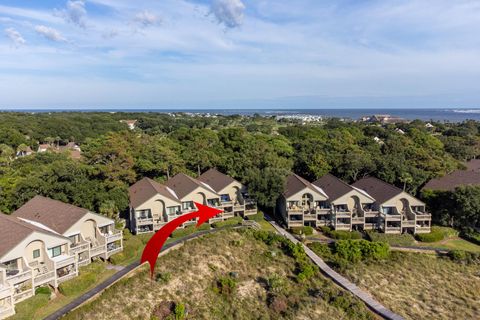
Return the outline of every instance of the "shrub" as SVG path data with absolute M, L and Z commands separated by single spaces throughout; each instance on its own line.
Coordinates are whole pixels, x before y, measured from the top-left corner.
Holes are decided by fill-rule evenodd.
M 388 258 L 389 254 L 389 245 L 385 243 L 381 242 L 371 242 L 364 240 L 360 240 L 356 241 L 352 240 L 339 240 L 334 245 L 334 250 L 336 255 L 340 258 L 348 261 L 354 263 L 364 260 L 382 260 Z
M 177 320 L 181 320 L 185 319 L 186 313 L 186 309 L 184 304 L 182 303 L 178 303 L 176 304 L 175 305 L 174 311 L 175 319 Z
M 276 274 L 274 274 L 267 278 L 267 288 L 269 292 L 274 293 L 280 293 L 284 291 L 286 287 L 286 282 L 284 278 Z
M 362 239 L 362 235 L 360 232 L 356 231 L 348 232 L 350 231 L 337 230 L 333 230 L 327 235 L 334 239 L 343 240 L 349 240 L 358 239 Z
M 460 236 L 466 240 L 476 244 L 479 245 L 480 245 L 480 233 L 471 228 L 465 228 L 460 234 Z
M 167 272 L 163 273 L 159 273 L 157 274 L 155 279 L 156 281 L 164 284 L 168 283 L 171 279 L 172 276 L 171 273 Z
M 261 230 L 256 230 L 252 232 L 255 239 L 263 242 L 268 245 L 271 245 L 275 243 L 283 243 L 287 240 L 282 236 L 277 234 L 269 231 Z
M 173 238 L 181 238 L 189 235 L 199 231 L 210 230 L 210 225 L 206 223 L 197 228 L 196 225 L 191 225 L 186 227 L 182 229 L 178 229 L 173 232 L 171 236 Z
M 366 233 L 370 241 L 377 242 L 383 242 L 387 243 L 392 246 L 413 246 L 414 244 L 415 238 L 410 234 L 390 234 L 380 233 L 376 231 L 366 231 Z
M 304 259 L 305 260 L 301 260 L 297 261 L 298 268 L 297 281 L 299 282 L 303 282 L 309 279 L 315 275 L 316 269 L 314 265 L 308 260 Z
M 303 234 L 303 228 L 301 227 L 292 227 L 291 229 L 290 227 L 290 232 L 296 235 L 300 235 Z
M 461 263 L 474 264 L 480 264 L 480 253 L 476 253 L 460 250 L 450 250 L 447 255 L 453 261 Z
M 307 236 L 312 235 L 314 230 L 313 228 L 309 226 L 305 226 L 304 228 L 303 226 L 303 233 Z
M 228 276 L 227 277 L 223 277 L 219 278 L 216 282 L 216 291 L 221 294 L 225 295 L 229 295 L 232 294 L 237 285 L 237 281 L 233 278 Z
M 46 286 L 42 287 L 38 287 L 35 291 L 35 295 L 42 294 L 50 295 L 51 294 L 51 290 L 50 287 Z
M 242 223 L 243 219 L 242 217 L 233 217 L 235 218 L 231 218 L 224 221 L 216 222 L 212 224 L 212 227 L 217 228 L 225 227 L 229 226 L 233 226 L 238 225 Z
M 260 211 L 257 214 L 253 215 L 246 216 L 246 219 L 248 220 L 257 221 L 255 222 L 260 222 L 264 220 L 264 213 Z
M 441 241 L 446 238 L 447 234 L 448 233 L 444 230 L 438 227 L 432 227 L 432 228 L 430 233 L 420 234 L 416 234 L 416 238 L 420 241 L 429 243 Z

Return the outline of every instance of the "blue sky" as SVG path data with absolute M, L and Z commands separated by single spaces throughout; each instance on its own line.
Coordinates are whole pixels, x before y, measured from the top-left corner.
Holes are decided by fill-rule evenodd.
M 0 0 L 0 108 L 40 107 L 79 108 L 93 107 L 228 108 L 423 107 L 480 107 L 480 1 L 476 0 L 249 0 L 148 0 L 144 1 L 112 0 L 61 1 L 57 0 Z

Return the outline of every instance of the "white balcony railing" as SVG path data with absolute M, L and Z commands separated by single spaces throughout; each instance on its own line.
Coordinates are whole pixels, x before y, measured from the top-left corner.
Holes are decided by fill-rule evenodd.
M 73 272 L 70 273 L 65 275 L 61 277 L 57 278 L 57 282 L 60 283 L 67 281 L 76 277 L 77 275 L 77 273 Z
M 8 286 L 0 285 L 0 300 L 11 295 L 12 295 L 13 290 L 11 286 Z
M 55 278 L 55 270 L 54 272 L 53 270 L 46 273 L 41 274 L 34 277 L 34 285 L 37 286 L 43 284 L 52 280 Z
M 91 248 L 90 251 L 91 258 L 92 257 L 102 254 L 106 252 L 106 246 L 104 245 L 99 245 L 101 246 Z
M 9 276 L 7 274 L 7 282 L 8 282 L 13 285 L 14 284 L 25 281 L 32 278 L 32 274 L 31 270 L 20 270 L 17 274 Z
M 14 301 L 16 303 L 17 303 L 26 299 L 32 296 L 33 296 L 33 290 L 31 289 L 27 289 L 27 290 L 17 293 L 13 295 Z
M 56 269 L 64 267 L 75 263 L 75 258 L 74 256 L 70 256 L 66 258 L 58 261 L 56 261 L 55 266 Z
M 113 234 L 105 234 L 106 242 L 109 243 L 116 241 L 121 240 L 123 236 L 121 231 L 120 230 L 116 230 Z
M 2 319 L 6 318 L 15 314 L 14 307 L 12 306 L 0 306 L 0 319 Z
M 73 255 L 74 255 L 78 253 L 83 252 L 89 249 L 90 245 L 90 244 L 86 242 L 84 242 L 76 244 L 70 248 L 70 254 Z

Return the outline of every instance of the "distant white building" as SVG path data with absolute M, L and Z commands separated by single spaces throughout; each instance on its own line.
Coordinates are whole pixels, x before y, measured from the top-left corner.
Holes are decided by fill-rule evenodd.
M 382 141 L 379 137 L 375 137 L 373 138 L 375 142 L 376 142 L 380 145 L 383 145 L 384 144 L 383 139 Z
M 121 124 L 122 123 L 128 124 L 127 125 L 130 130 L 134 130 L 136 127 L 137 120 L 120 120 Z
M 398 128 L 396 128 L 395 131 L 400 134 L 404 135 L 405 133 L 402 129 Z
M 431 123 L 427 123 L 426 122 L 425 127 L 429 129 L 434 128 L 434 127 Z

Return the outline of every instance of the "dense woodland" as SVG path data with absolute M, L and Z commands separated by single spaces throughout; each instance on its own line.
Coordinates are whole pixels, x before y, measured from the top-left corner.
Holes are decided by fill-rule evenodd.
M 272 117 L 219 116 L 208 117 L 179 114 L 172 115 L 155 113 L 71 113 L 0 113 L 0 211 L 10 213 L 36 194 L 40 194 L 71 203 L 111 216 L 124 211 L 128 206 L 127 188 L 136 181 L 146 176 L 162 182 L 180 171 L 195 176 L 211 167 L 215 167 L 248 185 L 252 193 L 264 210 L 271 210 L 283 188 L 284 179 L 292 171 L 312 181 L 329 171 L 349 183 L 367 175 L 373 175 L 416 194 L 427 181 L 462 167 L 462 163 L 480 154 L 480 123 L 472 121 L 457 124 L 432 122 L 435 128 L 427 128 L 422 121 L 385 126 L 332 119 L 319 123 L 303 125 L 293 120 L 278 121 Z M 47 152 L 15 159 L 16 152 L 29 146 L 35 151 L 40 143 L 63 145 L 72 141 L 80 145 L 83 156 L 81 160 L 71 160 L 67 154 Z M 438 221 L 450 224 L 454 213 L 444 212 L 438 214 Z M 476 192 L 479 204 L 473 210 L 477 225 L 480 224 L 480 192 Z M 129 130 L 121 119 L 137 119 L 136 130 Z M 459 223 L 466 223 L 466 219 L 453 219 Z M 382 141 L 374 141 L 375 136 Z

